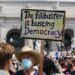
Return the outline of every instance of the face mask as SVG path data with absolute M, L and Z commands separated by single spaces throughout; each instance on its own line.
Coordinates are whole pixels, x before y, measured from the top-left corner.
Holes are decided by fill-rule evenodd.
M 30 69 L 32 65 L 32 61 L 29 59 L 22 59 L 22 66 L 23 66 L 25 70 L 29 70 Z

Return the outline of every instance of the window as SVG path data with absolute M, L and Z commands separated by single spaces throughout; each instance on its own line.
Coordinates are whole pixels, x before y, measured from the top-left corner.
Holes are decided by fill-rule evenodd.
M 20 48 L 24 46 L 24 39 L 20 37 L 20 30 L 18 29 L 14 29 L 10 30 L 7 34 L 6 38 L 6 42 L 12 45 L 16 48 Z

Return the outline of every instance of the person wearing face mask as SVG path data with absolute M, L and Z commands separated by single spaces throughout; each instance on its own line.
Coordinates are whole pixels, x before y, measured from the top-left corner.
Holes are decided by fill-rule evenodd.
M 34 66 L 38 65 L 40 60 L 40 53 L 35 51 L 28 46 L 24 46 L 21 51 L 21 52 L 16 53 L 16 56 L 21 63 L 22 67 L 23 65 L 23 70 L 21 70 L 15 73 L 17 74 L 14 75 L 39 75 L 39 71 L 36 69 L 34 69 Z M 45 75 L 44 73 L 43 75 Z
M 12 59 L 12 55 L 14 52 L 14 47 L 13 47 L 7 43 L 2 43 L 4 42 L 0 43 L 0 75 L 11 75 L 9 71 L 10 69 L 10 65 L 12 60 L 10 59 Z

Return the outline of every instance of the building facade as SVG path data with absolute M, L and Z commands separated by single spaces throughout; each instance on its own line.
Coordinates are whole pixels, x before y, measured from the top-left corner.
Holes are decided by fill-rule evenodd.
M 75 42 L 74 37 L 75 39 L 75 1 L 58 1 L 54 0 L 50 1 L 52 0 L 48 1 L 50 0 L 46 1 L 38 1 L 34 0 L 36 1 L 32 0 L 34 1 L 30 0 L 31 1 L 27 0 L 0 0 L 0 41 L 2 42 L 6 42 L 10 43 L 9 42 L 13 45 L 15 45 L 16 43 L 16 47 L 20 47 L 20 46 L 22 47 L 24 45 L 28 45 L 32 47 L 33 49 L 33 43 L 34 41 L 30 39 L 24 39 L 20 38 L 20 34 L 21 20 L 20 21 L 21 17 L 20 18 L 21 14 L 21 9 L 37 9 L 52 10 L 61 10 L 66 11 L 65 27 L 64 40 L 64 44 L 67 48 L 68 46 L 72 47 L 75 47 L 75 43 L 73 42 Z M 48 43 L 49 45 L 49 49 L 54 50 L 55 50 L 57 46 L 56 45 L 57 42 L 53 41 L 48 41 L 47 45 Z M 16 42 L 16 41 L 20 40 L 20 42 Z M 13 43 L 14 41 L 14 44 Z M 17 45 L 18 44 L 20 45 Z

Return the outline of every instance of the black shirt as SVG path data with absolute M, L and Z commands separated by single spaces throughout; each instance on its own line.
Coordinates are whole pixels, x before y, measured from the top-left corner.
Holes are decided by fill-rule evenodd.
M 25 75 L 24 71 L 22 70 L 18 71 L 14 74 L 17 75 Z

